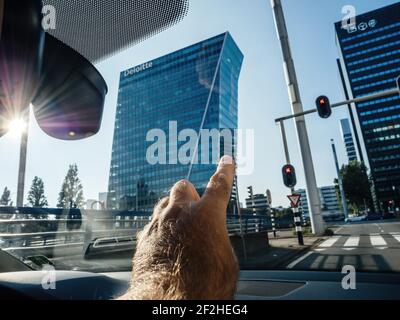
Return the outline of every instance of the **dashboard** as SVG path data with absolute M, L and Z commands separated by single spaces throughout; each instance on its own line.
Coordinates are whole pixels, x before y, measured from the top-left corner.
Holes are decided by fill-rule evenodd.
M 343 300 L 382 300 L 386 299 L 393 300 L 400 299 L 400 276 L 395 274 L 387 274 L 361 273 L 357 275 L 357 284 L 355 290 L 343 290 L 341 283 L 343 275 L 339 273 L 307 271 L 241 271 L 236 298 L 238 300 Z M 108 300 L 118 298 L 128 290 L 131 276 L 130 272 L 118 272 L 99 274 L 69 271 L 55 271 L 53 276 L 56 280 L 56 287 L 51 290 L 44 290 L 42 284 L 45 273 L 41 271 L 21 271 L 17 272 L 0 274 L 0 299 L 60 300 Z
M 299 271 L 265 271 L 261 270 L 253 271 L 241 271 L 237 287 L 236 300 L 400 300 L 400 274 L 370 273 L 357 272 L 355 281 L 357 287 L 353 290 L 345 290 L 342 286 L 342 281 L 345 275 L 337 272 Z M 11 255 L 0 250 L 0 300 L 108 300 L 115 299 L 125 294 L 130 285 L 131 272 L 124 272 L 95 273 L 75 271 L 35 271 Z

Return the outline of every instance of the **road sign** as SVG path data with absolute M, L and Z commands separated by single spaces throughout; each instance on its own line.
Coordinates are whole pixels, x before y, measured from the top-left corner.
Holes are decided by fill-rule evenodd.
M 301 196 L 300 194 L 293 194 L 288 196 L 287 196 L 291 203 L 292 207 L 293 208 L 297 208 L 300 202 Z

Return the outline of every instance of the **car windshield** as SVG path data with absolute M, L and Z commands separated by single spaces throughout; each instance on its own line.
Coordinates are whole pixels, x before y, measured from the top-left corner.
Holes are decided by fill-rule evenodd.
M 134 14 L 144 13 L 144 21 L 123 13 L 116 3 L 114 18 L 121 14 L 128 30 L 112 27 L 119 22 L 98 19 L 87 33 L 85 19 L 63 10 L 56 10 L 57 19 L 52 24 L 49 8 L 44 64 L 45 75 L 28 111 L 6 121 L 2 121 L 4 98 L 0 107 L 0 249 L 14 256 L 35 269 L 51 263 L 57 270 L 80 270 L 98 272 L 131 270 L 138 234 L 151 220 L 154 205 L 181 179 L 189 179 L 201 195 L 224 153 L 236 158 L 237 174 L 227 210 L 228 233 L 242 269 L 340 271 L 348 265 L 359 271 L 400 272 L 400 118 L 399 114 L 400 2 L 390 0 L 353 0 L 343 1 L 287 0 L 277 1 L 255 0 L 176 0 L 177 7 L 135 8 Z M 70 46 L 62 51 L 63 42 Z

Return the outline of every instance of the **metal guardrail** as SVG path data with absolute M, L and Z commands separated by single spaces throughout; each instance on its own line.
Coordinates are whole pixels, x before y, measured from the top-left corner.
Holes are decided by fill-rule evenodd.
M 56 251 L 58 257 L 66 249 L 81 253 L 89 243 L 96 248 L 102 247 L 107 248 L 115 246 L 132 244 L 133 248 L 135 244 L 137 233 L 143 229 L 151 219 L 150 215 L 137 212 L 125 211 L 68 210 L 52 209 L 12 208 L 0 208 L 0 248 L 7 251 L 32 251 L 51 256 Z M 227 215 L 227 227 L 230 236 L 244 234 L 252 234 L 271 230 L 271 223 L 269 217 L 262 215 L 242 215 L 240 219 L 236 216 Z

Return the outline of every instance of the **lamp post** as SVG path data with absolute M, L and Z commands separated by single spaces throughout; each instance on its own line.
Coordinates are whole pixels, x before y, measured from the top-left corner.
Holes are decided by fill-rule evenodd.
M 305 119 L 304 117 L 297 117 L 295 121 L 302 158 L 308 194 L 309 194 L 310 214 L 312 229 L 313 233 L 319 235 L 324 233 L 324 223 L 322 217 L 320 200 L 319 196 L 311 151 L 310 147 Z M 286 78 L 289 96 L 293 114 L 295 114 L 303 112 L 303 107 L 300 95 L 300 91 L 297 79 L 295 67 L 291 52 L 286 24 L 282 6 L 281 0 L 270 0 L 272 8 L 279 41 L 281 46 L 284 65 L 284 70 Z
M 19 207 L 23 207 L 24 195 L 25 183 L 26 171 L 27 157 L 27 153 L 29 133 L 30 109 L 29 107 L 22 116 L 22 120 L 24 121 L 25 126 L 21 133 L 20 154 L 19 164 L 18 177 L 17 195 L 16 206 Z

